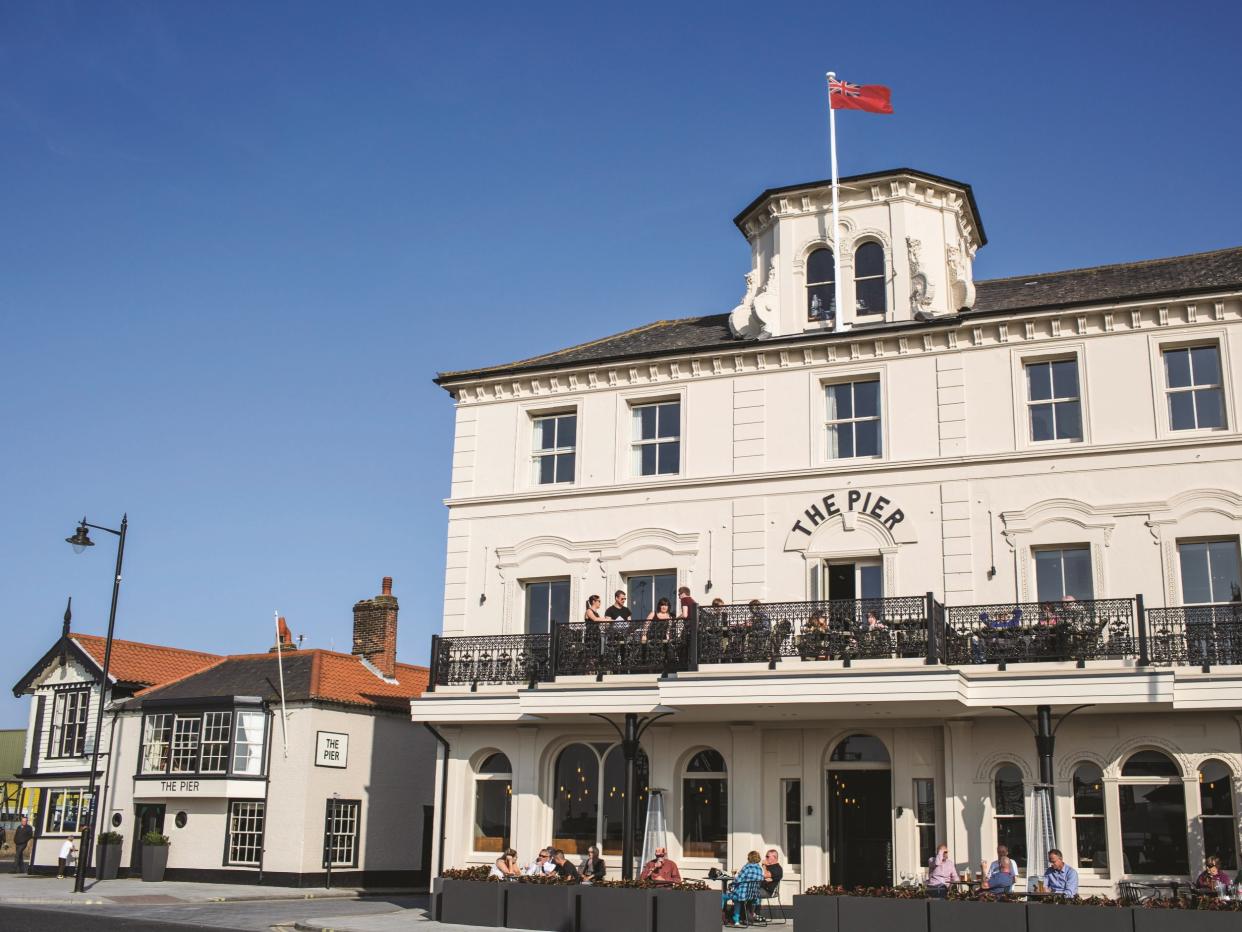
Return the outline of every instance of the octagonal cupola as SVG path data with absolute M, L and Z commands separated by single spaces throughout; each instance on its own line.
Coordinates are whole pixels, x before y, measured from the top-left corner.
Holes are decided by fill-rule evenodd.
M 765 191 L 734 219 L 751 245 L 752 259 L 743 299 L 730 315 L 730 326 L 737 337 L 764 339 L 818 330 L 847 330 L 878 324 L 931 319 L 955 314 L 974 305 L 973 257 L 986 241 L 971 188 L 965 184 L 907 168 L 839 178 L 839 292 L 833 250 L 831 182 L 823 181 Z M 838 314 L 835 297 L 838 292 L 843 310 Z

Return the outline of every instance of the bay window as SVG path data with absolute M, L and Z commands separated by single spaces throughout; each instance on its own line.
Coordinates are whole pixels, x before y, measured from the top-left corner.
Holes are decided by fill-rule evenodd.
M 257 776 L 263 774 L 263 756 L 266 734 L 266 712 L 241 709 L 212 711 L 202 713 L 160 712 L 146 714 L 143 723 L 139 775 L 181 774 Z

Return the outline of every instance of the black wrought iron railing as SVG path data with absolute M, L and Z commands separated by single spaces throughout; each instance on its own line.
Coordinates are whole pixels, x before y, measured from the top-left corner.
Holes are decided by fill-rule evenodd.
M 747 662 L 767 662 L 773 666 L 779 659 L 796 657 L 806 660 L 841 660 L 928 657 L 928 620 L 934 600 L 929 595 L 878 599 L 740 604 L 698 608 L 697 626 L 697 661 L 701 664 Z
M 686 623 L 681 620 L 655 620 L 638 621 L 588 622 L 557 625 L 555 675 L 594 675 L 600 678 L 607 674 L 638 673 L 671 673 L 687 669 L 687 650 Z
M 433 637 L 431 663 L 431 686 L 468 685 L 474 688 L 481 684 L 490 685 L 532 684 L 551 680 L 553 676 L 550 663 L 552 640 L 551 634 L 516 634 L 512 635 Z
M 949 606 L 944 631 L 944 661 L 951 665 L 992 664 L 1045 661 L 1076 661 L 1081 665 L 1090 660 L 1140 658 L 1138 614 L 1135 599 L 1101 599 L 958 606 Z
M 1233 602 L 1147 609 L 1148 640 L 1152 662 L 1160 664 L 1184 664 L 1197 665 L 1206 669 L 1212 666 L 1242 663 L 1242 603 Z

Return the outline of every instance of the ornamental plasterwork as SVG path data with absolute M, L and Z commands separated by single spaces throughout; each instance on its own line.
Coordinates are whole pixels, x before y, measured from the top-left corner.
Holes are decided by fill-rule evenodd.
M 1196 778 L 1195 771 L 1189 764 L 1185 753 L 1175 748 L 1166 738 L 1149 735 L 1126 738 L 1114 745 L 1106 755 L 1109 762 L 1104 771 L 1105 778 L 1119 778 L 1125 760 L 1138 751 L 1147 750 L 1155 750 L 1170 757 L 1178 767 L 1183 781 L 1188 781 Z
M 932 331 L 912 335 L 909 345 L 913 353 L 938 353 L 999 345 L 1001 323 L 1009 330 L 1010 343 L 1021 342 L 1036 345 L 1068 337 L 1106 335 L 1110 333 L 1148 329 L 1158 326 L 1175 327 L 1193 327 L 1223 320 L 1242 321 L 1242 303 L 1232 296 L 1229 301 L 1213 302 L 1213 315 L 1199 314 L 1193 324 L 1186 321 L 1185 305 L 1171 305 L 1178 309 L 1177 319 L 1158 325 L 1158 308 L 1154 306 L 1123 311 L 1099 309 L 1080 312 L 1068 319 L 1069 326 L 1063 326 L 1064 314 L 1058 311 L 1016 316 L 1004 321 L 965 323 L 953 328 L 937 327 Z M 533 384 L 549 377 L 545 374 L 519 379 L 507 375 L 504 381 L 490 381 L 451 389 L 460 403 L 487 403 L 524 397 L 535 392 Z M 697 358 L 712 361 L 695 373 L 692 366 L 693 357 L 688 354 L 680 360 L 682 377 L 723 377 L 757 370 L 755 347 L 740 348 L 726 355 L 706 355 Z M 619 370 L 605 366 L 584 367 L 576 373 L 581 381 L 584 375 L 588 388 L 597 390 L 671 380 L 671 361 L 661 364 L 654 375 L 640 382 L 637 367 Z M 837 351 L 838 344 L 826 338 L 823 343 L 801 349 L 801 355 L 790 355 L 790 367 L 820 365 L 846 358 L 857 359 L 863 357 Z M 885 338 L 881 346 L 886 351 L 898 337 Z M 690 374 L 684 367 L 691 364 Z
M 1011 764 L 1019 768 L 1022 773 L 1024 785 L 1029 785 L 1035 782 L 1035 775 L 1024 755 L 1008 751 L 1001 751 L 990 754 L 981 759 L 977 768 L 974 782 L 991 784 L 999 767 L 1005 764 Z M 1010 723 L 1016 728 L 1022 727 L 1015 722 Z
M 934 298 L 934 286 L 922 269 L 920 254 L 921 241 L 911 237 L 906 237 L 907 254 L 911 284 L 910 304 L 912 316 L 917 320 L 927 320 Z

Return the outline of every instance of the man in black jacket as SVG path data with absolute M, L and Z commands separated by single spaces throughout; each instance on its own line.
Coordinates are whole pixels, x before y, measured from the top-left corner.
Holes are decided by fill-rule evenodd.
M 29 825 L 28 818 L 23 814 L 18 827 L 14 830 L 14 839 L 16 866 L 16 872 L 20 874 L 28 872 L 25 862 L 25 851 L 27 846 L 34 837 L 34 829 Z

